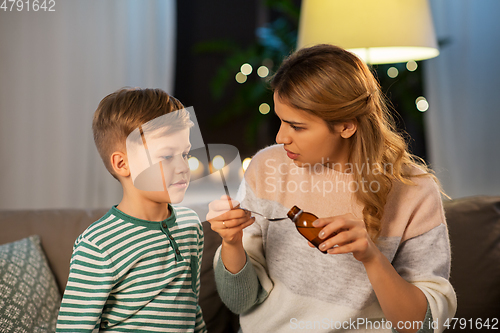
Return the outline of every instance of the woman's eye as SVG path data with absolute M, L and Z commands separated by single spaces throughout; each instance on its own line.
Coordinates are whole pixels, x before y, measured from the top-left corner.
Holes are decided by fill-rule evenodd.
M 170 155 L 166 156 L 161 157 L 165 160 L 170 160 L 174 157 Z
M 298 127 L 293 125 L 290 125 L 292 129 L 296 130 L 294 131 L 299 131 L 303 129 L 302 127 Z
M 184 153 L 183 156 L 184 159 L 188 159 L 193 156 L 188 153 Z

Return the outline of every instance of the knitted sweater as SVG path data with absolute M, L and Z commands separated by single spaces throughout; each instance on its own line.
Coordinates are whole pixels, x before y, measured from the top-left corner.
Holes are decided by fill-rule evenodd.
M 362 331 L 391 332 L 377 299 L 363 265 L 350 254 L 329 255 L 309 246 L 290 220 L 275 222 L 256 216 L 256 222 L 244 230 L 243 243 L 247 256 L 247 264 L 240 272 L 233 274 L 226 270 L 218 253 L 214 259 L 217 286 L 222 299 L 233 312 L 240 313 L 240 321 L 243 333 L 258 332 L 287 332 L 304 330 L 317 332 Z M 456 310 L 456 296 L 448 280 L 450 268 L 450 251 L 448 235 L 440 194 L 436 183 L 429 177 L 413 177 L 416 187 L 395 182 L 388 197 L 382 221 L 382 230 L 376 245 L 404 279 L 421 289 L 427 298 L 428 306 L 425 326 L 421 332 L 433 331 L 429 327 L 442 331 L 442 324 L 448 318 L 453 316 Z M 289 209 L 295 205 L 320 217 L 328 217 L 351 213 L 362 219 L 362 207 L 355 199 L 356 184 L 352 174 L 338 172 L 320 165 L 310 169 L 297 167 L 287 156 L 281 145 L 275 145 L 267 148 L 256 154 L 246 172 L 237 197 L 242 206 L 270 217 L 286 216 Z M 365 184 L 366 188 L 377 189 L 376 184 Z M 396 328 L 398 323 L 391 323 Z
M 81 234 L 75 241 L 68 281 L 60 309 L 56 332 L 206 332 L 201 310 L 198 304 L 200 286 L 199 282 L 204 238 L 202 226 L 196 213 L 186 208 L 168 206 L 171 212 L 170 217 L 160 223 L 137 219 L 122 212 L 115 207 Z

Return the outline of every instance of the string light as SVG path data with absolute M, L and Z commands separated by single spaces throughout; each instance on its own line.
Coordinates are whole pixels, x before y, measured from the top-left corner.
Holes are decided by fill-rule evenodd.
M 395 67 L 390 67 L 387 71 L 387 75 L 391 78 L 396 78 L 398 76 L 399 72 L 397 68 Z
M 195 171 L 200 167 L 200 163 L 198 159 L 197 158 L 193 156 L 188 159 L 188 164 L 191 171 Z
M 425 97 L 421 96 L 417 98 L 415 102 L 416 104 L 417 109 L 421 112 L 424 112 L 428 110 L 429 106 L 429 104 Z
M 257 69 L 257 73 L 259 77 L 264 78 L 268 76 L 269 74 L 269 70 L 266 66 L 262 65 Z
M 268 114 L 270 112 L 270 108 L 269 104 L 265 103 L 261 103 L 263 104 L 260 104 L 259 109 L 260 113 L 263 114 Z
M 251 158 L 245 158 L 242 163 L 242 167 L 245 172 L 248 167 L 251 161 Z
M 225 162 L 224 158 L 220 155 L 216 155 L 213 159 L 212 161 L 212 165 L 214 169 L 219 170 L 225 167 Z
M 238 72 L 235 77 L 235 79 L 238 83 L 242 84 L 242 83 L 246 82 L 247 78 L 247 76 L 241 72 Z
M 243 73 L 245 75 L 250 75 L 253 69 L 251 65 L 247 63 L 243 64 L 240 68 L 241 73 Z
M 406 68 L 409 70 L 407 71 L 412 71 L 412 72 L 416 70 L 418 68 L 418 64 L 414 61 L 412 60 L 413 61 L 408 61 L 406 65 Z

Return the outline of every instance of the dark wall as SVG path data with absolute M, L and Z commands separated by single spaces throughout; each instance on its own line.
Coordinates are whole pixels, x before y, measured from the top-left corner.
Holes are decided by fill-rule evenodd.
M 242 158 L 254 154 L 246 149 L 243 140 L 242 132 L 243 124 L 236 123 L 232 126 L 217 128 L 210 125 L 210 120 L 223 105 L 223 101 L 215 101 L 210 92 L 210 83 L 216 73 L 217 68 L 224 62 L 224 54 L 204 53 L 195 52 L 196 45 L 201 42 L 224 39 L 237 42 L 243 49 L 256 39 L 255 32 L 258 22 L 259 0 L 236 1 L 228 0 L 207 1 L 203 0 L 182 0 L 177 2 L 177 37 L 175 95 L 185 106 L 193 106 L 198 120 L 205 143 L 222 143 L 234 145 L 239 149 Z M 238 72 L 240 68 L 234 68 L 234 75 Z
M 218 127 L 211 124 L 214 117 L 222 108 L 227 100 L 215 101 L 211 94 L 210 85 L 219 67 L 223 64 L 226 55 L 222 53 L 197 53 L 194 48 L 202 42 L 221 40 L 229 40 L 237 43 L 243 50 L 256 40 L 256 28 L 276 18 L 277 13 L 266 9 L 261 0 L 234 1 L 228 0 L 207 1 L 199 0 L 179 0 L 177 4 L 177 36 L 175 94 L 186 106 L 193 106 L 200 125 L 205 143 L 222 143 L 234 145 L 238 148 L 242 159 L 253 155 L 258 149 L 274 142 L 274 137 L 279 127 L 279 120 L 270 114 L 269 118 L 259 132 L 256 144 L 249 146 L 244 137 L 245 117 L 241 117 L 230 124 Z M 387 66 L 383 66 L 378 75 L 383 90 L 391 100 L 396 110 L 395 116 L 400 130 L 408 132 L 408 139 L 411 151 L 421 157 L 426 158 L 423 115 L 415 109 L 414 96 L 422 95 L 422 80 L 421 73 L 412 73 L 405 77 L 401 75 L 395 81 L 386 77 Z M 231 92 L 239 85 L 234 82 L 228 86 L 225 96 L 231 96 Z M 300 8 L 300 0 L 292 0 L 296 6 Z M 238 67 L 234 69 L 234 75 L 239 71 Z

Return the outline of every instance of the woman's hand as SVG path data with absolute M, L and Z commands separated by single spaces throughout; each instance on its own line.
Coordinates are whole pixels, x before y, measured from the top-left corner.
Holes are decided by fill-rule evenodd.
M 249 212 L 239 209 L 239 202 L 236 201 L 225 195 L 223 195 L 220 200 L 212 201 L 209 205 L 209 211 L 206 217 L 209 222 L 210 222 L 212 230 L 218 233 L 222 238 L 224 243 L 231 245 L 235 245 L 241 243 L 243 233 L 242 230 L 253 223 L 255 219 Z
M 319 237 L 326 240 L 320 244 L 320 250 L 326 251 L 330 254 L 352 253 L 357 260 L 363 263 L 367 263 L 381 253 L 369 236 L 363 220 L 355 217 L 352 213 L 338 216 L 319 219 L 312 223 L 316 227 L 324 227 L 319 234 Z
M 210 222 L 212 230 L 218 233 L 222 238 L 221 258 L 227 270 L 235 275 L 239 271 L 246 265 L 246 254 L 244 250 L 242 241 L 243 229 L 252 224 L 256 219 L 251 217 L 249 212 L 238 209 L 239 203 L 224 195 L 220 200 L 215 200 L 209 204 L 209 212 L 206 219 Z
M 351 214 L 318 219 L 312 223 L 316 227 L 324 227 L 318 236 L 325 240 L 320 245 L 320 250 L 327 250 L 329 254 L 353 253 L 354 258 L 363 263 L 368 277 L 382 309 L 387 319 L 393 323 L 422 321 L 425 316 L 427 305 L 426 297 L 420 289 L 405 280 L 399 275 L 386 257 L 379 250 L 369 236 L 363 220 L 358 218 Z

